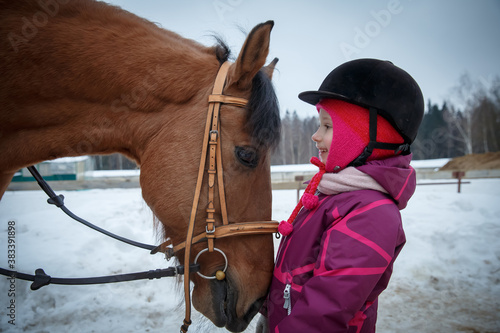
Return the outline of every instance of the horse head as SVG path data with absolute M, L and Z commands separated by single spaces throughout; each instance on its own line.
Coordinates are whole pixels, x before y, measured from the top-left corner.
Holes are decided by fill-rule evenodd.
M 250 32 L 235 62 L 229 66 L 223 95 L 248 99 L 246 106 L 222 105 L 220 112 L 220 135 L 225 201 L 228 222 L 270 221 L 271 213 L 270 151 L 279 139 L 280 125 L 278 103 L 270 80 L 277 60 L 264 67 L 269 48 L 270 33 L 273 25 L 271 21 L 257 26 Z M 210 86 L 200 91 L 200 96 L 190 99 L 189 107 L 175 113 L 179 119 L 176 126 L 160 133 L 152 139 L 144 153 L 141 163 L 141 185 L 144 197 L 161 223 L 165 237 L 169 237 L 174 245 L 185 241 L 195 190 L 196 177 L 200 160 L 210 90 L 219 66 L 212 66 Z M 236 332 L 244 330 L 262 304 L 272 275 L 274 254 L 272 236 L 268 234 L 232 237 L 215 240 L 215 247 L 226 254 L 228 267 L 225 280 L 206 279 L 196 274 L 190 275 L 194 284 L 193 295 L 193 306 L 216 325 Z M 211 277 L 227 263 L 219 252 L 209 252 L 199 256 L 201 274 Z M 203 233 L 206 229 L 208 181 L 204 180 L 195 222 L 195 234 Z M 215 195 L 214 199 L 216 227 L 222 223 L 220 195 Z M 195 255 L 207 247 L 207 242 L 193 245 L 191 263 Z M 181 252 L 177 256 L 184 265 L 184 256 Z M 225 57 L 219 57 L 218 64 L 225 61 Z

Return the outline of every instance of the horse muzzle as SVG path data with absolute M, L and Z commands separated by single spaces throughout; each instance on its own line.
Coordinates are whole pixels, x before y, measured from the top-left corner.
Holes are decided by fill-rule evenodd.
M 238 316 L 237 312 L 239 295 L 238 289 L 232 281 L 230 276 L 228 274 L 225 279 L 221 281 L 217 280 L 212 280 L 209 282 L 213 298 L 213 302 L 212 307 L 214 315 L 211 319 L 214 324 L 219 327 L 224 327 L 231 332 L 241 332 L 245 330 L 262 305 L 266 297 L 261 297 L 251 304 L 243 315 Z

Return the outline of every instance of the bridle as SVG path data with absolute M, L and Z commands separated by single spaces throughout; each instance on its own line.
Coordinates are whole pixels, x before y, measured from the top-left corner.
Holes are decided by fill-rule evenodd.
M 193 201 L 186 239 L 186 241 L 174 247 L 170 250 L 167 246 L 169 242 L 161 244 L 156 250 L 164 252 L 169 256 L 184 248 L 184 262 L 189 264 L 192 244 L 207 239 L 207 248 L 199 252 L 194 262 L 196 265 L 198 257 L 203 253 L 216 251 L 222 254 L 225 260 L 225 267 L 223 271 L 217 271 L 215 278 L 223 281 L 228 264 L 227 258 L 223 251 L 213 246 L 216 238 L 232 237 L 241 235 L 256 234 L 276 233 L 278 222 L 273 221 L 246 222 L 229 224 L 228 220 L 224 189 L 220 133 L 220 121 L 219 117 L 221 104 L 229 104 L 244 107 L 248 101 L 237 97 L 222 95 L 230 62 L 224 62 L 221 66 L 216 77 L 212 93 L 209 97 L 209 104 L 206 124 L 195 194 Z M 206 210 L 207 215 L 205 232 L 193 237 L 196 216 L 204 173 L 208 154 L 208 202 Z M 189 265 L 186 265 L 184 278 L 185 308 L 186 312 L 184 322 L 181 328 L 181 332 L 186 333 L 191 322 L 191 308 L 189 271 Z M 215 226 L 214 187 L 217 178 L 222 221 L 222 226 Z M 215 277 L 208 277 L 198 272 L 201 277 L 213 279 Z
M 34 166 L 28 168 L 40 186 L 49 197 L 48 203 L 53 204 L 62 209 L 68 216 L 93 229 L 121 241 L 134 246 L 149 250 L 151 254 L 164 253 L 168 260 L 178 252 L 184 249 L 184 263 L 190 263 L 192 245 L 203 241 L 207 241 L 207 247 L 199 252 L 192 264 L 143 272 L 92 278 L 53 278 L 45 273 L 42 269 L 36 269 L 35 276 L 1 268 L 0 274 L 19 279 L 33 281 L 30 289 L 35 290 L 49 284 L 63 284 L 67 285 L 90 284 L 96 284 L 128 281 L 142 279 L 151 279 L 184 274 L 185 316 L 180 332 L 186 333 L 191 322 L 191 316 L 190 273 L 197 272 L 202 278 L 224 280 L 228 262 L 227 257 L 223 251 L 215 247 L 215 239 L 245 235 L 277 233 L 278 221 L 239 222 L 229 224 L 225 196 L 223 176 L 220 130 L 221 126 L 219 117 L 221 104 L 226 104 L 244 107 L 248 101 L 242 98 L 224 95 L 223 91 L 230 63 L 226 61 L 220 67 L 215 80 L 212 93 L 208 99 L 208 109 L 201 155 L 194 197 L 185 241 L 175 245 L 169 240 L 157 246 L 139 243 L 117 235 L 96 226 L 72 213 L 64 204 L 64 196 L 56 195 L 38 172 Z M 224 269 L 217 271 L 214 276 L 207 276 L 200 273 L 198 259 L 204 252 L 219 252 L 224 257 L 225 265 Z M 205 231 L 194 236 L 195 223 L 207 159 L 208 163 L 207 173 L 208 177 L 208 203 L 206 208 Z M 217 181 L 222 225 L 216 226 L 214 215 L 216 211 L 214 203 L 216 181 Z

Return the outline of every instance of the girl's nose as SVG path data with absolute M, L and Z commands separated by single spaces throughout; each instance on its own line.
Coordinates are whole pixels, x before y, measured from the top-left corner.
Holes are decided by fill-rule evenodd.
M 311 141 L 317 142 L 321 141 L 320 140 L 318 132 L 319 130 L 317 131 L 313 134 L 311 138 L 313 140 Z

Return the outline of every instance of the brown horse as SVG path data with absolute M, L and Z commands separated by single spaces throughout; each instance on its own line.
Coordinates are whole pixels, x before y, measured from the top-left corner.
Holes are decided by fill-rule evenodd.
M 177 245 L 185 239 L 200 159 L 209 96 L 219 67 L 229 58 L 229 50 L 220 40 L 214 47 L 207 47 L 159 27 L 120 8 L 89 0 L 16 1 L 0 0 L 0 105 L 0 198 L 6 189 L 14 173 L 22 167 L 58 157 L 119 152 L 136 161 L 141 170 L 140 179 L 143 197 L 163 227 L 163 235 Z M 236 60 L 229 69 L 224 94 L 250 100 L 245 108 L 232 105 L 223 105 L 220 112 L 222 152 L 229 222 L 258 221 L 270 220 L 271 214 L 270 149 L 278 141 L 280 122 L 276 96 L 270 82 L 275 62 L 264 68 L 269 48 L 270 32 L 274 23 L 270 21 L 256 26 L 249 34 Z M 234 331 L 243 331 L 261 306 L 271 278 L 273 263 L 272 235 L 246 235 L 218 240 L 215 245 L 227 254 L 229 264 L 224 281 L 206 280 L 195 274 L 190 276 L 194 284 L 193 305 L 216 325 Z M 221 255 L 206 253 L 199 260 L 203 274 L 210 275 L 225 265 Z M 203 220 L 207 198 L 202 195 L 196 220 Z M 204 232 L 204 223 L 196 223 L 195 234 Z M 192 257 L 207 245 L 193 245 Z M 220 212 L 215 213 L 216 225 L 221 223 Z M 219 207 L 219 199 L 215 197 L 215 206 Z M 177 257 L 183 263 L 183 253 Z M 205 180 L 202 189 L 208 188 Z

